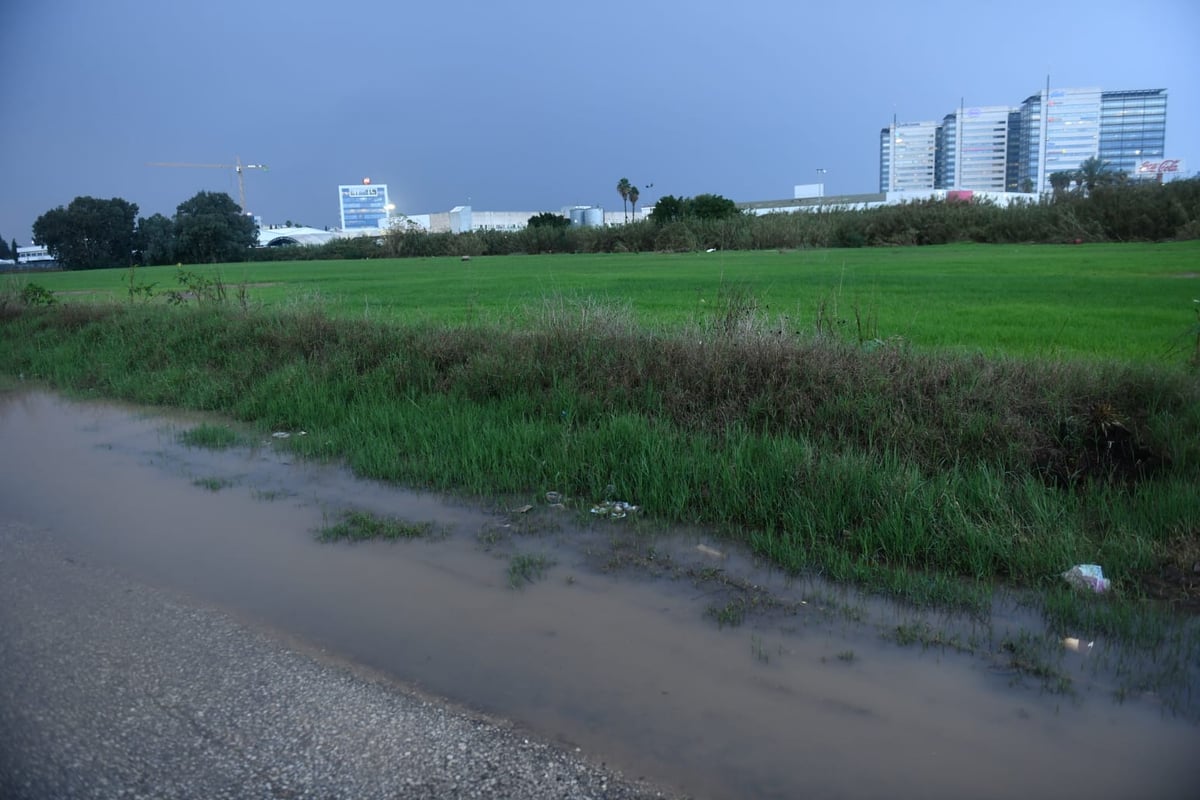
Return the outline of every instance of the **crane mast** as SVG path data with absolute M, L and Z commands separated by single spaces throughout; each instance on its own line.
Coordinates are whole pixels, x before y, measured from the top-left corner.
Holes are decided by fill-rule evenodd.
M 240 207 L 243 214 L 249 213 L 247 209 L 245 193 L 244 176 L 244 170 L 255 169 L 267 171 L 268 167 L 264 164 L 255 163 L 247 164 L 242 164 L 240 157 L 235 157 L 235 162 L 231 164 L 223 164 L 180 162 L 149 162 L 148 166 L 161 167 L 202 168 L 215 169 L 234 169 L 237 177 Z

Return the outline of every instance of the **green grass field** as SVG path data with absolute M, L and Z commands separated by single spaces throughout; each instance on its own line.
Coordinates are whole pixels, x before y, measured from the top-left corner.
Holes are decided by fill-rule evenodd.
M 518 322 L 542 314 L 544 304 L 564 298 L 625 307 L 643 327 L 668 328 L 719 318 L 732 307 L 755 307 L 761 316 L 789 331 L 836 329 L 850 339 L 899 337 L 915 346 L 1028 356 L 1108 358 L 1153 363 L 1181 363 L 1195 346 L 1188 336 L 1196 322 L 1193 299 L 1200 298 L 1200 241 L 1156 244 L 1031 245 L 958 245 L 917 248 L 731 252 L 679 254 L 574 255 L 478 257 L 464 263 L 457 258 L 236 264 L 185 268 L 210 278 L 219 275 L 231 291 L 244 284 L 251 302 L 268 308 L 316 305 L 334 317 L 419 322 Z M 129 269 L 12 276 L 7 281 L 37 281 L 65 301 L 128 300 Z M 135 285 L 153 284 L 157 293 L 178 288 L 176 267 L 139 268 L 133 276 Z

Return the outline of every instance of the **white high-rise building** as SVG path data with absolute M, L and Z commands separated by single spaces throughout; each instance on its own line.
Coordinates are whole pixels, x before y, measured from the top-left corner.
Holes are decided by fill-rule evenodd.
M 932 121 L 897 123 L 881 130 L 880 192 L 931 189 L 935 188 L 939 123 Z
M 957 190 L 1002 191 L 1006 189 L 1009 140 L 1009 116 L 1012 109 L 1006 106 L 965 107 L 946 116 L 942 125 L 942 146 L 939 153 L 940 168 L 937 188 Z

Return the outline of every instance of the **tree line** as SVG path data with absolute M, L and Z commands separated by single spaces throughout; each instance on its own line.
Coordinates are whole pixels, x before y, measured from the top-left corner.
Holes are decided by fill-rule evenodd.
M 257 242 L 257 226 L 252 218 L 244 214 L 228 194 L 202 191 L 179 205 L 171 218 L 159 214 L 138 218 L 138 205 L 120 198 L 102 199 L 86 196 L 77 197 L 66 206 L 59 206 L 38 217 L 33 226 L 34 242 L 44 245 L 63 269 L 86 269 L 179 263 L 195 264 L 243 261 Z
M 33 228 L 37 242 L 47 245 L 65 269 L 157 264 L 287 260 L 313 260 L 560 253 L 639 252 L 681 252 L 710 249 L 780 249 L 949 244 L 954 242 L 1041 243 L 1200 239 L 1200 178 L 1160 183 L 1097 179 L 1089 185 L 1086 175 L 1079 188 L 1004 207 L 986 199 L 918 201 L 863 210 L 827 206 L 820 210 L 757 216 L 739 211 L 733 202 L 717 194 L 661 198 L 646 220 L 605 227 L 572 227 L 565 217 L 549 212 L 535 216 L 523 231 L 430 232 L 417 229 L 394 230 L 381 236 L 340 238 L 319 246 L 258 247 L 254 221 L 241 214 L 229 195 L 203 192 L 179 206 L 173 219 L 158 214 L 136 220 L 137 206 L 120 199 L 79 198 L 40 217 Z

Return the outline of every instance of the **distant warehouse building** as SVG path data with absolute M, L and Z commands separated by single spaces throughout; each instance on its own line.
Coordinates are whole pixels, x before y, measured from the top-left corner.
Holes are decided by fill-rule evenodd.
M 1036 201 L 1037 195 L 1024 193 L 934 189 L 911 190 L 845 195 L 836 195 L 820 197 L 806 197 L 737 203 L 737 208 L 744 213 L 759 216 L 778 213 L 819 212 L 850 210 L 863 210 L 899 204 L 932 200 L 937 201 L 978 201 L 991 202 L 1001 206 L 1007 206 L 1014 203 Z
M 28 269 L 51 268 L 58 266 L 56 261 L 46 245 L 17 246 L 16 261 L 17 265 Z
M 338 236 L 335 232 L 322 229 L 303 226 L 292 226 L 276 226 L 260 227 L 258 231 L 258 246 L 263 247 L 271 246 L 276 247 L 294 245 L 320 245 L 325 244 Z

